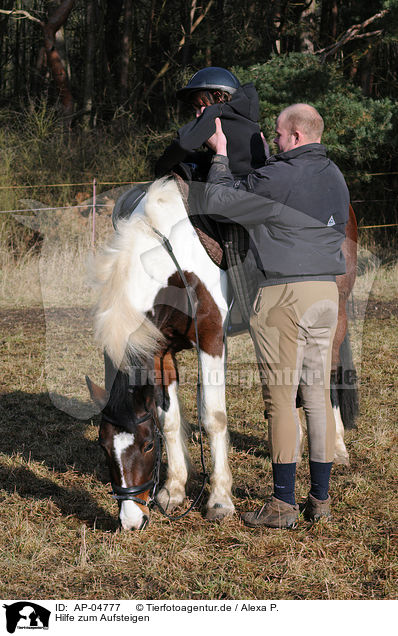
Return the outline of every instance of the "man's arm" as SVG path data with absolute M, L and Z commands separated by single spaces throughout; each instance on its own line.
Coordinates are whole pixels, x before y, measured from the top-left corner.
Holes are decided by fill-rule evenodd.
M 212 159 L 211 167 L 208 174 L 207 181 L 209 183 L 223 185 L 227 187 L 234 187 L 234 179 L 229 167 L 229 160 L 227 154 L 227 140 L 223 131 L 220 119 L 216 117 L 215 122 L 216 131 L 207 141 L 207 145 L 215 154 Z
M 217 117 L 216 122 L 216 132 L 207 140 L 207 145 L 216 153 L 212 160 L 212 164 L 207 179 L 204 196 L 205 200 L 204 207 L 208 215 L 221 222 L 236 222 L 243 226 L 255 225 L 263 223 L 267 217 L 274 215 L 280 205 L 270 200 L 247 191 L 245 181 L 241 181 L 242 189 L 236 189 L 234 179 L 229 167 L 227 152 L 227 141 L 222 129 L 221 122 Z

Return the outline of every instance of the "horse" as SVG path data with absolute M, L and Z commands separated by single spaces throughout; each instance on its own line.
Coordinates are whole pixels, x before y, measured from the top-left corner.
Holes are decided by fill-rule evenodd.
M 188 470 L 186 439 L 178 399 L 178 375 L 176 353 L 197 346 L 202 382 L 202 398 L 198 411 L 209 439 L 212 464 L 209 495 L 206 506 L 206 518 L 211 521 L 220 520 L 233 514 L 232 477 L 228 461 L 228 436 L 225 398 L 226 328 L 228 317 L 228 290 L 227 273 L 213 262 L 204 248 L 188 217 L 185 205 L 176 181 L 167 177 L 155 181 L 144 194 L 130 218 L 119 221 L 115 232 L 106 246 L 98 253 L 91 266 L 93 283 L 98 289 L 98 301 L 94 315 L 96 339 L 105 352 L 106 384 L 105 390 L 87 378 L 90 395 L 102 411 L 99 433 L 99 442 L 105 453 L 110 473 L 113 493 L 119 504 L 119 521 L 122 528 L 127 530 L 144 528 L 149 520 L 149 505 L 159 480 L 160 440 L 164 439 L 168 457 L 166 481 L 155 499 L 161 508 L 169 513 L 184 502 Z M 353 277 L 346 276 L 340 280 L 341 300 L 346 298 Z M 338 349 L 344 340 L 346 325 L 345 307 L 341 310 Z M 348 457 L 340 428 L 341 418 L 336 404 L 340 453 Z M 337 373 L 337 357 L 334 361 Z
M 339 464 L 349 465 L 349 456 L 344 441 L 344 431 L 355 428 L 356 418 L 359 412 L 357 376 L 353 362 L 348 330 L 347 305 L 355 283 L 357 270 L 357 242 L 358 236 L 356 216 L 350 204 L 348 222 L 346 228 L 346 238 L 342 245 L 342 249 L 346 264 L 346 273 L 335 277 L 339 295 L 338 320 L 332 347 L 331 374 L 331 400 L 336 422 L 336 438 L 334 463 Z

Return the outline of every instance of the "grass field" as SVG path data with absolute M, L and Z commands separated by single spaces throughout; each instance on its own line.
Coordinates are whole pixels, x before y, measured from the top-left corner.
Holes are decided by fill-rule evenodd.
M 117 531 L 117 506 L 109 494 L 108 476 L 97 440 L 98 417 L 89 404 L 84 382 L 85 372 L 100 384 L 103 377 L 101 357 L 92 340 L 89 296 L 84 294 L 80 276 L 87 249 L 49 253 L 40 263 L 37 256 L 17 266 L 3 262 L 3 275 L 0 281 L 0 353 L 2 368 L 0 383 L 0 598 L 140 599 L 396 599 L 396 549 L 397 469 L 396 448 L 398 353 L 397 349 L 398 303 L 396 299 L 396 269 L 363 272 L 358 281 L 351 330 L 361 378 L 361 412 L 356 429 L 345 436 L 352 464 L 348 467 L 334 466 L 332 477 L 333 521 L 312 525 L 301 519 L 297 530 L 249 530 L 240 523 L 239 516 L 215 525 L 204 520 L 202 508 L 173 524 L 155 511 L 145 533 Z M 229 348 L 230 369 L 227 397 L 231 442 L 230 459 L 234 482 L 233 496 L 238 513 L 259 506 L 271 489 L 271 467 L 262 413 L 262 402 L 254 368 L 253 353 L 248 335 L 232 339 Z M 194 384 L 186 380 L 180 388 L 187 422 L 195 422 Z M 193 462 L 188 495 L 193 496 L 199 486 L 199 447 L 194 434 L 189 444 Z M 298 469 L 297 498 L 302 502 L 308 491 L 307 455 Z M 194 376 L 195 355 L 191 351 L 179 357 L 185 377 Z M 368 304 L 367 293 L 373 285 Z

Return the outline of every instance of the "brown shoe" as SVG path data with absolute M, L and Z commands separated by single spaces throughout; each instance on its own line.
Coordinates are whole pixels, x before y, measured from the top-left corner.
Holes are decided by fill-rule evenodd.
M 303 512 L 305 520 L 312 521 L 317 521 L 321 518 L 331 518 L 330 506 L 331 500 L 330 495 L 327 500 L 322 501 L 317 499 L 310 494 L 309 494 L 305 503 Z
M 264 526 L 274 528 L 296 528 L 299 512 L 299 506 L 286 503 L 272 496 L 259 511 L 246 512 L 242 514 L 241 518 L 246 526 L 253 528 L 261 527 Z

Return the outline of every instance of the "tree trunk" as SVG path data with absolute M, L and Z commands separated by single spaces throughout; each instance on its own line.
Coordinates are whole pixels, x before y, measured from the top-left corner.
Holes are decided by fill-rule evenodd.
M 108 99 L 112 104 L 116 101 L 115 96 L 118 92 L 118 82 L 120 74 L 119 70 L 120 66 L 121 43 L 120 20 L 123 4 L 123 0 L 107 0 L 105 16 L 105 44 L 106 66 L 106 79 Z
M 206 32 L 207 36 L 206 40 L 207 42 L 205 50 L 205 65 L 208 66 L 212 66 L 212 51 L 210 43 L 211 35 L 211 29 L 210 22 L 206 22 Z
M 92 125 L 93 121 L 94 91 L 94 70 L 96 51 L 96 31 L 95 8 L 94 0 L 89 0 L 86 4 L 86 40 L 85 63 L 84 83 L 83 104 L 83 127 L 88 128 Z
M 12 41 L 12 37 L 10 34 L 10 27 L 9 20 L 1 16 L 3 19 L 0 20 L 0 88 L 3 98 L 6 94 L 8 98 L 10 83 L 10 74 L 7 72 L 9 63 L 10 47 Z M 11 10 L 14 3 L 14 0 L 3 0 L 2 5 L 6 11 Z M 8 38 L 7 36 L 7 32 L 9 32 Z
M 275 44 L 276 52 L 281 53 L 290 52 L 291 49 L 290 44 L 290 40 L 289 29 L 287 28 L 289 20 L 288 18 L 289 4 L 289 0 L 277 0 L 275 12 L 275 24 L 277 31 L 277 39 Z
M 123 16 L 124 20 L 122 40 L 121 55 L 120 82 L 120 98 L 122 102 L 127 102 L 129 95 L 129 67 L 132 39 L 132 11 L 133 5 L 132 0 L 124 0 L 124 7 Z
M 14 96 L 20 95 L 20 78 L 19 80 L 20 74 L 19 54 L 20 48 L 20 22 L 17 22 L 15 26 L 15 35 L 14 58 L 14 66 L 15 70 L 14 77 Z
M 69 129 L 74 110 L 74 100 L 70 88 L 66 70 L 56 45 L 56 33 L 66 22 L 69 15 L 75 3 L 75 0 L 64 0 L 54 11 L 48 18 L 47 22 L 43 24 L 44 42 L 48 65 L 51 70 L 52 75 L 59 93 L 65 124 Z
M 320 31 L 319 35 L 320 43 L 319 42 L 321 48 L 328 46 L 337 39 L 338 25 L 338 0 L 322 0 L 321 12 Z
M 364 62 L 361 67 L 361 84 L 364 95 L 368 97 L 372 96 L 374 79 L 373 56 L 372 49 L 369 49 L 365 57 Z
M 281 4 L 280 0 L 276 0 L 275 7 L 274 20 L 273 20 L 276 33 L 276 36 L 274 44 L 274 52 L 280 55 L 281 51 Z
M 306 53 L 314 53 L 315 48 L 314 43 L 314 39 L 316 36 L 315 28 L 316 8 L 316 0 L 310 0 L 305 7 L 301 15 L 300 22 L 300 51 Z
M 192 30 L 195 17 L 195 14 L 197 10 L 197 0 L 191 0 L 190 5 L 187 9 L 189 9 L 187 18 L 185 22 L 185 26 L 184 30 L 186 35 L 184 44 L 182 48 L 182 64 L 184 68 L 189 65 L 191 61 L 191 46 Z
M 142 93 L 147 83 L 150 82 L 151 75 L 152 61 L 154 54 L 154 41 L 158 45 L 157 31 L 155 22 L 158 9 L 157 4 L 157 0 L 152 0 L 144 17 L 138 6 L 134 14 L 134 32 L 139 33 L 140 24 L 144 18 L 146 24 L 142 44 L 136 47 L 134 53 L 135 66 L 134 71 L 134 107 L 136 109 L 141 99 Z

